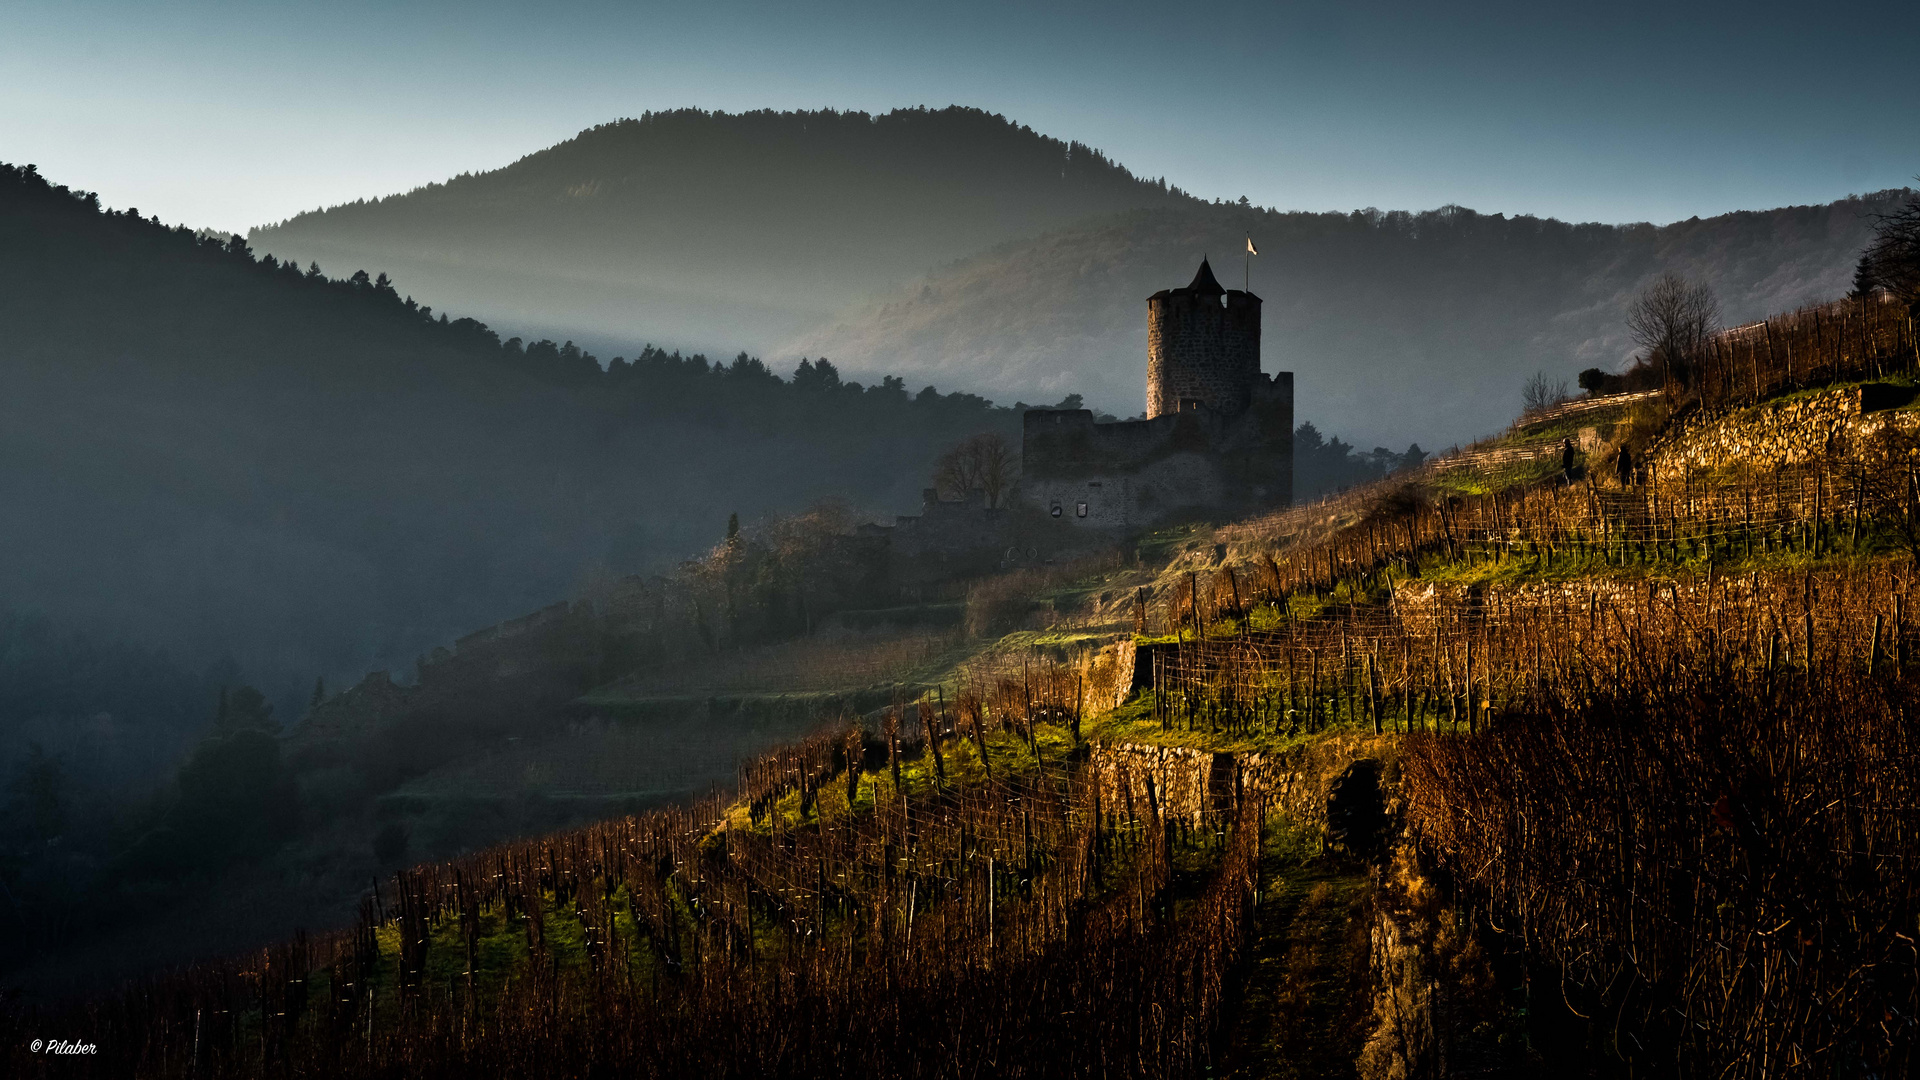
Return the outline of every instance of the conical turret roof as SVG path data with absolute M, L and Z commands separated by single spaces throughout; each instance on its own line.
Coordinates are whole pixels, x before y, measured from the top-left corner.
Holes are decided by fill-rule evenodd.
M 1218 282 L 1210 267 L 1209 261 L 1204 257 L 1195 277 L 1185 291 L 1191 293 L 1215 296 L 1224 295 L 1226 291 Z

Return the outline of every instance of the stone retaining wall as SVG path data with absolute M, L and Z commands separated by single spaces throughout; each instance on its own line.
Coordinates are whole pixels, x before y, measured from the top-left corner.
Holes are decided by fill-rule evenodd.
M 1324 828 L 1327 820 L 1327 801 L 1334 781 L 1354 762 L 1369 758 L 1382 762 L 1390 797 L 1399 777 L 1397 741 L 1385 737 L 1353 734 L 1332 736 L 1310 745 L 1274 754 L 1257 752 L 1221 753 L 1135 742 L 1097 744 L 1091 748 L 1091 766 L 1101 783 L 1102 801 L 1108 811 L 1148 816 L 1150 804 L 1148 786 L 1151 781 L 1152 799 L 1164 817 L 1198 823 L 1228 805 L 1236 783 L 1264 790 L 1268 807 L 1307 827 Z
M 1920 411 L 1901 408 L 1874 409 L 1873 393 L 1880 387 L 1855 385 L 1807 396 L 1694 419 L 1650 450 L 1649 458 L 1659 480 L 1676 480 L 1695 472 L 1745 465 L 1768 468 L 1827 459 L 1875 455 L 1873 444 L 1877 436 L 1890 431 L 1910 435 L 1920 432 Z

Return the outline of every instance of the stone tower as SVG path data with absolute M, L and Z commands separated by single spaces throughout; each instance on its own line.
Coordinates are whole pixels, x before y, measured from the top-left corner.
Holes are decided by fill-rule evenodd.
M 1147 415 L 1149 419 L 1203 405 L 1228 416 L 1244 412 L 1252 404 L 1255 384 L 1260 381 L 1260 298 L 1249 292 L 1222 288 L 1204 258 L 1194 279 L 1186 288 L 1161 291 L 1148 298 L 1148 344 Z

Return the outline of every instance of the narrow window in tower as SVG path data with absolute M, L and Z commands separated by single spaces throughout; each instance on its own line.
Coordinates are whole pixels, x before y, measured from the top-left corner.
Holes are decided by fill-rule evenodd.
M 1077 517 L 1084 518 L 1088 516 L 1088 502 L 1079 502 L 1077 505 Z
M 1063 513 L 1063 508 L 1060 503 L 1056 502 L 1050 505 L 1050 516 L 1057 518 L 1061 517 Z

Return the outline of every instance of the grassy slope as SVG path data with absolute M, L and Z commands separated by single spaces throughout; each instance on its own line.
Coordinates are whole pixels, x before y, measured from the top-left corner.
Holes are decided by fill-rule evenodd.
M 1373 888 L 1367 867 L 1300 849 L 1283 830 L 1269 840 L 1250 958 L 1246 962 L 1239 999 L 1233 1004 L 1223 1036 L 1218 1075 L 1241 1078 L 1304 1078 L 1349 1074 L 1368 1030 L 1368 944 L 1365 924 Z

